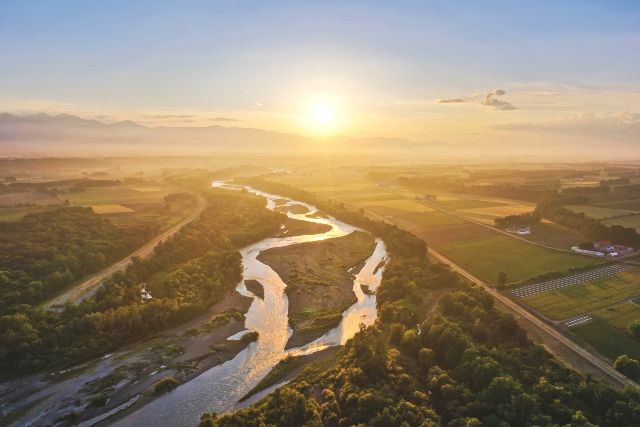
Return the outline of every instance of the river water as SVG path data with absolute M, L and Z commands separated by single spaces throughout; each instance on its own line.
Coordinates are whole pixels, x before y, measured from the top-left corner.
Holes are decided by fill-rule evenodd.
M 292 332 L 288 325 L 288 301 L 285 291 L 286 285 L 272 269 L 256 259 L 260 252 L 267 249 L 307 242 L 319 241 L 342 236 L 360 229 L 330 217 L 310 217 L 318 211 L 314 206 L 277 195 L 267 193 L 245 186 L 245 190 L 266 198 L 267 208 L 273 210 L 278 202 L 282 205 L 302 204 L 310 211 L 305 214 L 287 213 L 289 217 L 304 221 L 331 225 L 331 231 L 320 234 L 265 239 L 241 249 L 244 268 L 243 279 L 237 287 L 239 293 L 254 298 L 246 317 L 245 325 L 248 331 L 258 331 L 258 339 L 232 359 L 207 371 L 114 423 L 117 426 L 160 426 L 197 425 L 201 413 L 213 411 L 220 413 L 235 408 L 236 402 L 250 390 L 282 359 L 288 355 L 308 354 L 329 347 L 343 344 L 357 332 L 360 324 L 370 325 L 376 320 L 376 295 L 365 295 L 360 286 L 365 283 L 372 291 L 377 288 L 381 280 L 382 268 L 376 270 L 377 266 L 387 258 L 387 251 L 381 239 L 376 239 L 376 247 L 362 269 L 355 275 L 354 286 L 357 301 L 343 313 L 343 319 L 339 325 L 311 343 L 298 348 L 285 350 L 285 345 Z M 258 298 L 244 287 L 244 280 L 258 280 L 264 286 L 264 299 Z M 211 186 L 238 191 L 240 187 L 215 181 Z

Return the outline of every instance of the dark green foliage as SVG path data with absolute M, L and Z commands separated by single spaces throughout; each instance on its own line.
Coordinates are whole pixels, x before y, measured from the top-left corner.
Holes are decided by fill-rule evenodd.
M 503 217 L 494 219 L 496 227 L 505 229 L 507 228 L 521 226 L 530 226 L 540 222 L 541 218 L 539 214 L 535 211 L 530 213 L 524 213 L 516 215 L 510 215 Z
M 170 391 L 175 388 L 179 385 L 179 381 L 173 377 L 169 376 L 163 378 L 154 384 L 152 390 L 153 394 L 156 395 L 162 394 Z
M 305 371 L 296 379 L 250 407 L 228 415 L 204 414 L 200 426 L 284 426 L 452 426 L 482 426 L 572 425 L 631 426 L 640 418 L 640 394 L 634 390 L 619 391 L 581 376 L 560 364 L 541 347 L 531 342 L 512 316 L 495 310 L 492 297 L 478 287 L 459 284 L 457 277 L 440 265 L 431 265 L 421 253 L 407 254 L 405 250 L 392 249 L 378 294 L 379 319 L 374 326 L 362 329 L 346 345 L 342 356 L 331 369 Z M 434 312 L 427 308 L 427 302 L 434 291 L 444 287 L 457 289 L 442 296 Z M 391 234 L 384 238 L 389 248 L 402 248 L 402 236 Z
M 245 193 L 218 190 L 207 195 L 208 206 L 197 220 L 184 227 L 172 238 L 158 246 L 153 256 L 145 260 L 135 260 L 125 271 L 114 274 L 95 295 L 77 306 L 69 305 L 61 312 L 34 309 L 29 306 L 20 306 L 0 317 L 0 371 L 7 374 L 29 372 L 53 365 L 63 366 L 107 352 L 123 344 L 176 325 L 204 312 L 238 284 L 242 274 L 241 257 L 236 248 L 277 233 L 284 216 L 264 208 L 264 199 Z M 153 297 L 150 301 L 142 301 L 140 289 L 143 282 Z
M 65 207 L 27 215 L 18 222 L 0 222 L 0 314 L 10 310 L 14 304 L 36 304 L 53 295 L 76 280 L 101 269 L 132 252 L 135 248 L 142 245 L 156 230 L 153 226 L 131 230 L 123 230 L 116 227 L 107 219 L 93 212 L 91 208 L 75 207 Z
M 640 364 L 637 359 L 633 359 L 626 355 L 619 355 L 614 362 L 614 368 L 626 376 L 633 379 L 640 379 Z

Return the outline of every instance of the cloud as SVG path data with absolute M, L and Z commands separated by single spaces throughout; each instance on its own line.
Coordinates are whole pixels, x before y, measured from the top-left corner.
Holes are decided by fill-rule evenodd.
M 468 99 L 466 98 L 451 98 L 447 99 L 440 99 L 435 102 L 445 104 L 448 103 L 464 103 L 468 101 Z
M 510 103 L 498 98 L 505 95 L 506 91 L 499 89 L 494 90 L 494 91 L 487 93 L 481 101 L 481 105 L 493 107 L 495 111 L 496 110 L 500 110 L 505 111 L 518 109 L 514 105 Z
M 485 94 L 474 93 L 466 97 L 462 97 L 439 99 L 436 102 L 440 104 L 455 104 L 466 103 L 480 99 L 480 105 L 492 107 L 495 110 L 508 111 L 518 109 L 514 105 L 500 98 L 506 94 L 506 91 L 502 89 L 497 89 Z

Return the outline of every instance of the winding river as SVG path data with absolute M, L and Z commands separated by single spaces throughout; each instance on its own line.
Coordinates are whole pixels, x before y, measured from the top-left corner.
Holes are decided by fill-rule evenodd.
M 267 208 L 273 210 L 278 206 L 299 204 L 309 208 L 309 213 L 297 214 L 288 213 L 289 217 L 299 220 L 330 225 L 332 230 L 322 234 L 272 238 L 268 238 L 241 249 L 244 268 L 243 279 L 237 287 L 239 293 L 254 298 L 246 317 L 245 324 L 247 331 L 258 331 L 258 339 L 232 359 L 205 372 L 199 376 L 115 422 L 116 426 L 134 426 L 151 425 L 158 426 L 197 425 L 200 415 L 205 412 L 215 411 L 219 413 L 237 408 L 236 402 L 250 390 L 282 359 L 290 354 L 308 354 L 329 347 L 343 344 L 357 332 L 360 324 L 372 325 L 377 316 L 375 295 L 365 295 L 360 286 L 365 283 L 372 291 L 377 288 L 381 280 L 382 268 L 376 268 L 387 258 L 387 251 L 381 239 L 376 239 L 375 250 L 355 277 L 353 289 L 358 300 L 343 313 L 343 319 L 339 325 L 314 341 L 301 347 L 285 350 L 285 345 L 292 332 L 288 325 L 288 301 L 285 291 L 286 285 L 270 267 L 257 260 L 259 253 L 267 249 L 307 242 L 319 241 L 342 236 L 360 229 L 330 217 L 317 217 L 311 216 L 318 211 L 314 206 L 278 195 L 266 193 L 247 186 L 241 187 L 218 181 L 211 186 L 233 190 L 243 189 L 267 199 Z M 264 286 L 264 299 L 258 298 L 244 287 L 244 280 L 256 279 Z

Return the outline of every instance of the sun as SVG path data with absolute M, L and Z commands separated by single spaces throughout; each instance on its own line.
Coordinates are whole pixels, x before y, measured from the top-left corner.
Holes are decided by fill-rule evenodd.
M 305 121 L 307 130 L 313 134 L 322 135 L 332 135 L 340 130 L 342 121 L 342 115 L 337 98 L 334 96 L 328 96 L 318 96 L 311 98 L 306 108 Z
M 330 124 L 333 120 L 334 116 L 333 108 L 328 102 L 324 101 L 318 101 L 314 107 L 313 116 L 314 121 L 317 126 L 326 126 Z

